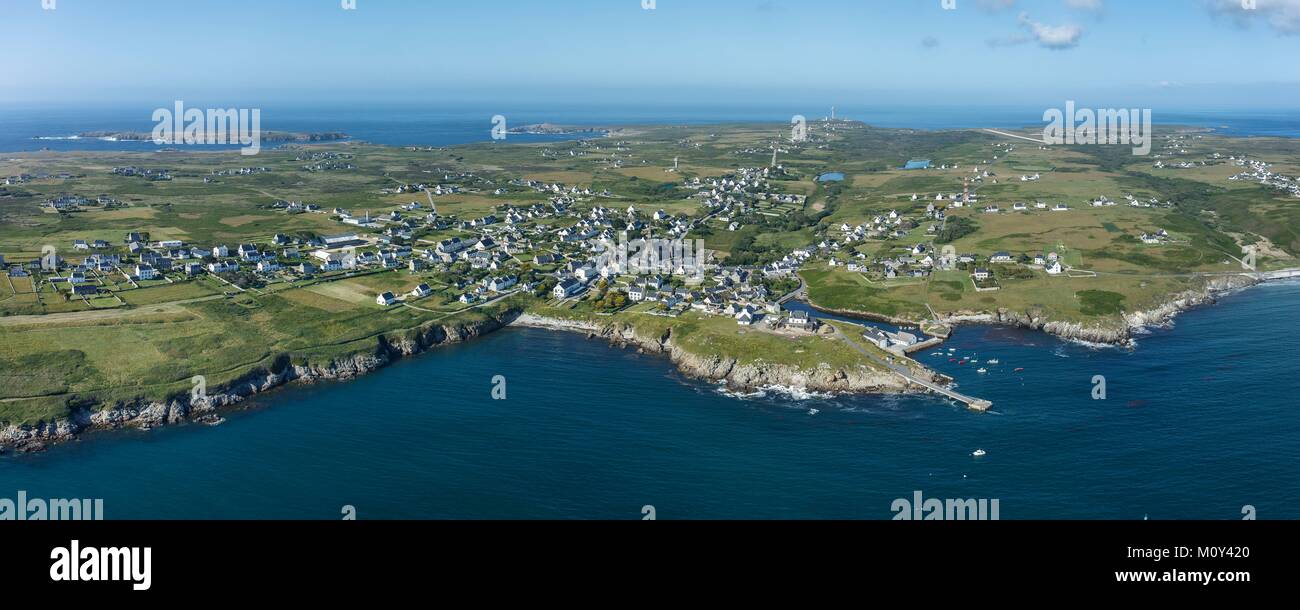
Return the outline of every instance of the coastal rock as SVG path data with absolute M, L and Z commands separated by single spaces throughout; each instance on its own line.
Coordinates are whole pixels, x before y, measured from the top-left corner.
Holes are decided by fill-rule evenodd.
M 1124 345 L 1132 343 L 1134 334 L 1146 328 L 1167 325 L 1179 314 L 1192 308 L 1215 303 L 1224 294 L 1257 285 L 1260 280 L 1248 275 L 1228 275 L 1208 278 L 1201 287 L 1174 295 L 1162 304 L 1152 309 L 1124 313 L 1109 324 L 1103 323 L 1088 325 L 1076 322 L 1050 320 L 1043 310 L 1034 307 L 1022 312 L 1001 308 L 994 312 L 956 312 L 940 318 L 939 322 L 949 325 L 977 323 L 1006 325 L 1045 332 L 1069 340 L 1112 345 Z
M 686 376 L 725 384 L 732 390 L 755 391 L 773 388 L 785 388 L 793 391 L 829 393 L 903 393 L 919 391 L 897 375 L 868 368 L 844 370 L 826 366 L 811 370 L 789 365 L 760 362 L 741 364 L 736 359 L 715 355 L 701 355 L 686 351 L 674 343 L 671 330 L 660 337 L 642 337 L 630 325 L 614 323 L 603 326 L 592 322 L 579 320 L 564 320 L 525 314 L 515 320 L 515 325 L 580 333 L 592 338 L 603 339 L 615 345 L 635 348 L 645 353 L 665 356 Z
M 465 342 L 509 325 L 520 313 L 510 310 L 500 316 L 471 324 L 451 325 L 429 325 L 398 336 L 380 336 L 374 352 L 353 354 L 322 364 L 294 364 L 288 355 L 277 358 L 271 369 L 257 368 L 206 397 L 194 401 L 188 393 L 161 402 L 141 399 L 128 402 L 83 404 L 72 409 L 69 417 L 53 422 L 43 422 L 32 425 L 6 425 L 0 429 L 0 451 L 34 452 L 46 449 L 50 444 L 69 441 L 86 431 L 134 428 L 142 430 L 193 421 L 212 422 L 219 420 L 218 411 L 238 404 L 253 396 L 293 382 L 351 379 L 374 371 L 402 358 L 413 356 L 441 345 Z

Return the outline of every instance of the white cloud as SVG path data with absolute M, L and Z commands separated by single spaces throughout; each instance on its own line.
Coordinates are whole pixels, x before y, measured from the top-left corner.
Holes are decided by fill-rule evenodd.
M 1241 0 L 1206 0 L 1207 4 L 1215 14 L 1234 18 L 1243 25 L 1259 20 L 1267 22 L 1269 26 L 1281 33 L 1291 35 L 1300 34 L 1300 0 L 1255 0 L 1255 9 L 1247 9 Z
M 1019 22 L 1022 27 L 1032 34 L 1040 46 L 1051 49 L 1066 49 L 1076 47 L 1081 37 L 1084 31 L 1079 26 L 1071 24 L 1053 26 L 1033 21 L 1029 17 L 1027 13 L 1020 13 Z

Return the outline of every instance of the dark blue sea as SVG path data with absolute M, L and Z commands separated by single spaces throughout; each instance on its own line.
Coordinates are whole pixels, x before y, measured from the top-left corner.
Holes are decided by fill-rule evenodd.
M 798 113 L 813 121 L 829 115 L 831 109 L 801 105 L 704 105 L 567 104 L 507 102 L 424 104 L 233 104 L 226 101 L 216 103 L 187 102 L 186 107 L 260 108 L 262 130 L 288 132 L 344 132 L 355 140 L 394 146 L 441 146 L 490 141 L 493 116 L 505 116 L 508 128 L 547 122 L 571 125 L 706 124 L 752 121 L 787 123 Z M 151 132 L 156 122 L 151 119 L 155 108 L 173 108 L 173 99 L 148 102 L 86 106 L 70 104 L 0 104 L 0 152 L 51 151 L 155 151 L 161 147 L 149 141 L 105 141 L 93 138 L 75 138 L 80 133 L 100 131 Z M 883 127 L 927 129 L 986 128 L 1017 128 L 1043 125 L 1043 106 L 844 105 L 837 109 L 837 116 Z M 1229 110 L 1162 110 L 1154 114 L 1155 123 L 1210 128 L 1227 135 L 1300 137 L 1300 116 L 1293 111 Z M 509 142 L 534 142 L 570 139 L 576 136 L 509 134 Z M 228 149 L 236 146 L 198 146 L 194 149 Z
M 776 392 L 744 398 L 730 397 L 711 384 L 684 379 L 664 360 L 572 334 L 509 328 L 468 344 L 433 351 L 352 382 L 296 386 L 264 396 L 217 427 L 194 425 L 153 431 L 102 434 L 40 454 L 0 458 L 0 496 L 104 498 L 107 518 L 340 518 L 344 506 L 355 506 L 358 518 L 641 518 L 643 506 L 654 506 L 658 518 L 889 519 L 893 500 L 921 491 L 925 497 L 999 499 L 1002 519 L 1240 519 L 1244 505 L 1254 506 L 1260 519 L 1300 518 L 1300 361 L 1294 337 L 1300 315 L 1300 282 L 1255 287 L 1178 317 L 1174 326 L 1142 335 L 1134 349 L 1092 348 L 1034 332 L 979 326 L 961 328 L 941 350 L 979 359 L 987 374 L 923 352 L 916 357 L 959 380 L 961 390 L 994 401 L 993 412 L 980 415 L 933 397 L 793 397 Z M 506 377 L 506 400 L 492 399 L 493 377 Z M 1106 377 L 1106 400 L 1094 400 L 1094 377 Z

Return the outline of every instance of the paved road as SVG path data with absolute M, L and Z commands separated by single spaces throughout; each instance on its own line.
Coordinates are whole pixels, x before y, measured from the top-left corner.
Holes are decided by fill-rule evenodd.
M 796 273 L 795 275 L 800 281 L 800 287 L 777 300 L 779 304 L 784 304 L 792 300 L 798 299 L 806 296 L 807 289 L 807 285 L 803 278 Z

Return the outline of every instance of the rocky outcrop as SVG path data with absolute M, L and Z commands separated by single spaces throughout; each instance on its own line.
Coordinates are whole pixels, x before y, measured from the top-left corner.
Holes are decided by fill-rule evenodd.
M 591 338 L 603 339 L 615 345 L 636 348 L 645 353 L 660 355 L 669 358 L 681 372 L 689 377 L 724 383 L 732 390 L 749 391 L 779 388 L 802 392 L 841 393 L 902 393 L 919 391 L 895 374 L 866 367 L 846 370 L 826 365 L 810 370 L 791 365 L 769 362 L 741 363 L 732 357 L 691 353 L 675 344 L 670 330 L 661 337 L 640 336 L 631 325 L 614 322 L 604 325 L 584 320 L 564 320 L 525 314 L 515 320 L 515 325 L 582 333 Z
M 1109 320 L 1088 324 L 1051 319 L 1047 310 L 1032 307 L 1022 312 L 1001 307 L 995 311 L 959 311 L 940 316 L 937 322 L 951 326 L 966 324 L 998 324 L 1040 331 L 1069 340 L 1115 345 L 1125 345 L 1132 342 L 1134 334 L 1143 329 L 1167 324 L 1180 313 L 1196 307 L 1213 303 L 1224 294 L 1256 285 L 1261 280 L 1245 275 L 1208 277 L 1202 287 L 1174 295 L 1158 307 L 1147 310 L 1125 313 Z M 905 325 L 916 325 L 921 321 L 896 319 L 854 312 L 832 311 L 841 314 Z
M 80 404 L 73 408 L 69 417 L 55 422 L 32 425 L 9 425 L 0 429 L 0 453 L 10 450 L 28 452 L 44 450 L 49 444 L 71 440 L 86 431 L 129 428 L 146 429 L 185 422 L 219 423 L 221 410 L 238 404 L 254 396 L 293 382 L 308 382 L 351 379 L 374 371 L 402 358 L 413 356 L 438 346 L 465 342 L 507 326 L 520 314 L 515 310 L 498 317 L 471 324 L 425 326 L 399 335 L 379 336 L 374 352 L 353 354 L 320 364 L 294 363 L 288 355 L 279 358 L 269 367 L 260 367 L 214 392 L 197 398 L 187 393 L 164 401 L 137 400 L 110 404 L 94 403 Z
M 1174 295 L 1160 305 L 1152 309 L 1124 313 L 1109 324 L 1104 323 L 1089 325 L 1073 322 L 1055 321 L 1048 319 L 1041 310 L 1018 312 L 1000 309 L 996 313 L 988 315 L 988 322 L 1039 330 L 1069 340 L 1116 345 L 1125 345 L 1132 342 L 1134 334 L 1144 329 L 1168 324 L 1180 313 L 1196 307 L 1215 303 L 1224 294 L 1256 285 L 1260 280 L 1244 275 L 1209 277 L 1201 287 Z

